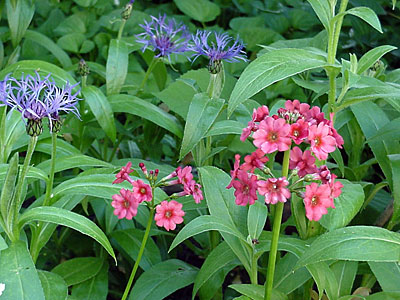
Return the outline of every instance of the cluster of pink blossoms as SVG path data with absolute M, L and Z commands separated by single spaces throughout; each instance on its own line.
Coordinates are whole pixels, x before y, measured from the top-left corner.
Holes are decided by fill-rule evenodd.
M 114 214 L 120 219 L 125 218 L 129 220 L 136 216 L 138 207 L 140 203 L 145 202 L 153 209 L 153 190 L 157 187 L 176 184 L 182 184 L 184 189 L 182 192 L 173 195 L 169 198 L 176 198 L 188 195 L 192 195 L 196 203 L 200 203 L 203 198 L 200 184 L 196 183 L 191 172 L 191 167 L 186 167 L 182 169 L 179 167 L 169 175 L 156 183 L 159 171 L 158 169 L 148 172 L 144 164 L 140 162 L 139 166 L 148 181 L 151 185 L 144 183 L 141 179 L 134 180 L 128 175 L 134 171 L 131 169 L 132 163 L 128 162 L 126 166 L 122 167 L 120 171 L 116 174 L 116 178 L 113 182 L 113 184 L 121 183 L 127 180 L 132 186 L 132 190 L 125 189 L 121 189 L 119 194 L 113 195 L 111 204 L 114 208 Z M 174 200 L 167 201 L 165 200 L 155 207 L 156 212 L 154 217 L 157 226 L 164 227 L 167 231 L 176 229 L 176 224 L 182 224 L 185 213 L 182 209 L 182 204 Z M 177 179 L 166 182 L 170 179 L 176 177 Z
M 341 194 L 342 183 L 335 181 L 336 175 L 332 174 L 325 165 L 318 168 L 315 164 L 316 158 L 320 160 L 326 160 L 329 153 L 335 151 L 336 147 L 342 148 L 343 139 L 334 128 L 331 120 L 325 119 L 324 114 L 318 107 L 311 107 L 305 103 L 301 103 L 297 100 L 287 100 L 284 108 L 279 109 L 277 114 L 270 116 L 268 106 L 262 106 L 254 110 L 252 119 L 243 130 L 241 137 L 242 142 L 252 134 L 253 142 L 258 149 L 250 155 L 245 156 L 244 163 L 240 165 L 240 155 L 235 156 L 234 170 L 231 171 L 231 181 L 227 188 L 233 187 L 235 191 L 236 204 L 241 205 L 254 204 L 257 199 L 257 192 L 264 197 L 267 204 L 275 204 L 279 202 L 285 202 L 291 197 L 291 193 L 303 187 L 303 181 L 315 181 L 305 187 L 305 193 L 302 193 L 306 210 L 307 219 L 317 221 L 326 213 L 328 207 L 334 208 L 334 199 Z M 290 149 L 293 143 L 297 145 L 290 152 L 290 159 L 289 168 L 293 170 L 292 176 L 297 175 L 297 180 L 290 187 L 288 177 L 275 178 L 265 164 L 269 159 L 264 155 L 278 151 L 286 151 Z M 298 146 L 305 143 L 310 149 L 303 152 Z M 255 173 L 255 169 L 260 169 L 263 175 L 269 175 L 269 179 Z

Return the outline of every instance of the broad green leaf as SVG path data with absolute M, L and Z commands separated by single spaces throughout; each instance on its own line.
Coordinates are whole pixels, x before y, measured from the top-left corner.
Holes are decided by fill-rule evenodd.
M 400 266 L 399 262 L 368 262 L 369 265 L 374 275 L 377 279 L 381 287 L 384 292 L 400 292 Z
M 371 102 L 365 102 L 361 104 L 353 105 L 351 108 L 367 140 L 373 136 L 384 126 L 389 123 L 389 119 L 380 107 Z M 392 168 L 387 155 L 398 153 L 398 142 L 391 140 L 369 142 L 369 145 L 392 189 L 393 186 L 392 173 Z
M 39 280 L 40 278 L 41 285 L 43 289 L 45 297 L 46 300 L 64 300 L 67 298 L 68 294 L 68 288 L 63 278 L 55 273 L 50 272 L 41 270 L 38 270 Z
M 367 300 L 396 300 L 400 299 L 400 292 L 379 292 L 381 293 L 376 293 L 365 298 Z
M 45 298 L 41 284 L 35 266 L 25 243 L 21 241 L 17 241 L 16 243 L 10 245 L 10 247 L 0 252 L 0 283 L 5 284 L 5 289 L 1 296 L 1 300 L 45 300 Z
M 338 300 L 338 283 L 333 272 L 329 267 L 327 263 L 323 262 L 320 262 L 307 265 L 307 269 L 311 274 L 318 288 L 319 296 L 320 299 L 325 291 L 327 296 L 329 300 Z
M 370 25 L 375 29 L 381 33 L 383 33 L 382 30 L 380 22 L 376 14 L 371 8 L 367 7 L 355 7 L 346 11 L 346 14 L 350 14 L 359 17 Z
M 357 262 L 349 261 L 338 261 L 331 265 L 331 269 L 335 275 L 338 285 L 337 296 L 341 296 L 350 295 L 352 291 L 352 289 L 356 274 L 357 274 L 358 264 Z
M 254 300 L 264 300 L 264 293 L 265 289 L 264 286 L 260 285 L 250 284 L 230 284 L 229 287 L 246 296 Z M 272 291 L 272 295 L 271 300 L 286 300 L 288 299 L 286 295 L 274 289 Z
M 297 268 L 321 261 L 336 260 L 366 261 L 385 262 L 398 262 L 400 255 L 400 234 L 382 228 L 370 226 L 353 226 L 338 229 L 326 233 L 320 236 L 312 243 L 310 247 L 300 258 L 297 264 Z
M 249 235 L 250 235 L 251 239 L 258 239 L 262 232 L 264 228 L 265 223 L 267 219 L 268 211 L 268 209 L 266 205 L 261 203 L 261 202 L 256 201 L 254 204 L 249 207 L 248 214 L 248 218 L 247 222 Z
M 0 251 L 1 251 L 8 248 L 8 246 L 3 237 L 0 235 Z
M 376 142 L 384 140 L 400 140 L 400 131 L 398 130 L 400 126 L 400 118 L 397 118 L 392 120 L 377 131 L 376 134 L 371 137 L 367 140 L 367 143 L 374 142 Z
M 24 36 L 27 29 L 33 17 L 35 10 L 34 2 L 30 0 L 19 0 L 15 2 L 17 3 L 12 3 L 12 0 L 6 0 L 7 18 L 10 30 L 13 47 L 17 47 L 21 40 Z
M 122 112 L 132 114 L 143 118 L 148 120 L 169 131 L 174 134 L 180 138 L 183 136 L 183 132 L 182 127 L 178 120 L 173 116 L 160 108 L 149 102 L 141 99 L 134 96 L 128 95 L 113 95 L 109 97 L 110 103 L 114 112 Z
M 13 196 L 16 184 L 16 180 L 18 173 L 18 162 L 19 156 L 16 152 L 11 159 L 7 169 L 7 173 L 2 187 L 0 199 L 0 209 L 2 218 L 6 223 L 10 207 L 14 197 Z
M 209 22 L 214 20 L 221 13 L 220 8 L 218 5 L 208 0 L 174 0 L 175 3 L 180 10 L 185 14 L 195 20 L 201 22 Z
M 331 17 L 332 19 L 332 14 L 329 1 L 327 0 L 307 0 L 311 5 L 313 9 L 317 15 L 319 19 L 327 31 L 328 29 L 329 31 L 329 24 Z
M 187 117 L 188 122 L 186 122 L 182 144 L 180 151 L 179 159 L 181 159 L 192 150 L 205 135 L 212 125 L 219 114 L 224 104 L 224 99 L 211 99 L 205 94 L 196 94 L 193 98 L 191 103 L 189 109 Z
M 101 269 L 103 265 L 103 261 L 101 258 L 93 257 L 80 257 L 78 258 L 74 258 L 61 263 L 52 269 L 52 272 L 62 277 L 66 284 L 69 286 L 81 283 L 97 275 Z
M 201 295 L 202 288 L 208 292 L 212 290 L 210 294 L 212 297 L 220 286 L 221 286 L 227 273 L 235 267 L 241 264 L 240 262 L 230 248 L 226 242 L 222 242 L 215 248 L 211 251 L 202 265 L 201 268 L 196 277 L 193 288 L 192 299 L 194 299 L 199 289 Z M 218 276 L 221 272 L 224 276 L 221 277 L 222 281 L 217 279 L 222 276 Z M 215 286 L 215 289 L 211 288 Z
M 48 179 L 48 178 L 47 174 L 43 171 L 35 167 L 31 166 L 30 166 L 28 170 L 26 178 L 31 179 L 27 182 L 31 182 L 37 180 L 42 180 L 46 182 Z M 6 173 L 8 169 L 9 165 L 7 164 L 0 164 L 0 183 L 6 177 Z M 21 167 L 23 166 L 20 166 L 20 168 L 19 172 L 21 172 Z
M 142 274 L 137 280 L 129 296 L 128 300 L 145 300 L 149 299 L 156 300 L 160 300 L 164 299 L 169 295 L 177 290 L 189 285 L 193 283 L 198 272 L 198 269 L 180 260 L 175 259 L 171 259 L 162 262 L 154 266 Z
M 336 148 L 336 150 L 330 154 L 337 164 L 340 171 L 343 177 L 344 177 L 344 171 L 345 167 L 342 155 L 339 149 L 340 148 Z
M 378 60 L 384 55 L 389 52 L 394 50 L 398 48 L 393 46 L 388 45 L 385 45 L 374 48 L 366 53 L 362 56 L 358 63 L 357 72 L 357 74 L 361 74 L 365 71 L 367 70 Z
M 121 40 L 116 39 L 112 39 L 110 42 L 106 67 L 106 77 L 107 91 L 107 95 L 115 94 L 119 93 L 125 81 L 128 69 L 128 62 L 129 64 L 128 55 L 128 49 L 125 42 Z
M 231 179 L 226 173 L 219 169 L 214 167 L 201 167 L 199 170 L 201 180 L 204 190 L 205 197 L 211 216 L 222 219 L 226 222 L 237 228 L 244 236 L 248 236 L 247 227 L 247 208 L 235 204 L 234 196 L 232 190 L 227 190 L 226 187 L 229 183 Z M 221 235 L 237 256 L 247 270 L 250 270 L 250 257 L 247 249 L 247 245 L 234 235 L 223 232 L 221 232 Z
M 244 127 L 243 124 L 237 121 L 233 120 L 224 120 L 214 123 L 213 125 L 206 134 L 206 136 L 212 136 L 228 134 L 232 134 L 241 135 L 242 131 Z
M 76 53 L 83 53 L 87 52 L 88 49 L 84 49 L 89 45 L 85 44 L 86 40 L 86 36 L 82 33 L 73 32 L 75 33 L 71 33 L 63 35 L 59 40 L 58 38 L 57 45 L 59 46 L 66 51 Z M 91 50 L 89 46 L 89 52 L 90 50 Z
M 185 240 L 190 237 L 204 232 L 215 230 L 219 231 L 220 233 L 224 233 L 233 235 L 244 242 L 246 242 L 246 239 L 231 223 L 227 222 L 220 218 L 212 215 L 204 215 L 198 217 L 187 224 L 184 228 L 180 230 L 178 234 L 172 243 L 169 250 L 170 251 Z
M 66 52 L 64 51 L 55 43 L 49 38 L 43 34 L 38 31 L 28 30 L 27 30 L 25 34 L 25 38 L 33 41 L 39 44 L 44 47 L 50 52 L 53 54 L 63 67 L 63 68 L 67 68 L 71 66 L 72 64 L 71 60 Z
M 111 106 L 106 97 L 101 91 L 101 90 L 94 86 L 90 86 L 82 88 L 82 93 L 91 110 L 95 116 L 102 129 L 103 129 L 112 142 L 115 142 L 116 136 L 116 129 L 113 112 Z
M 104 262 L 102 267 L 100 271 L 99 271 L 97 275 L 77 285 L 73 286 L 71 295 L 81 300 L 106 300 L 108 293 L 108 263 Z
M 133 228 L 131 229 L 127 229 L 115 231 L 111 233 L 111 237 L 115 239 L 122 248 L 129 256 L 133 261 L 136 261 L 143 238 L 144 232 L 138 229 Z M 139 265 L 142 269 L 146 271 L 156 264 L 161 262 L 160 252 L 157 246 L 153 240 L 149 239 L 147 243 L 141 260 Z
M 400 222 L 400 154 L 394 154 L 392 155 L 388 155 L 392 168 L 393 176 L 393 189 L 392 189 L 394 201 L 393 206 L 393 214 L 389 224 L 390 224 L 391 227 Z
M 18 78 L 23 74 L 30 74 L 34 75 L 36 70 L 42 77 L 47 76 L 50 72 L 52 77 L 55 81 L 57 85 L 62 87 L 68 81 L 71 85 L 76 84 L 75 79 L 67 72 L 55 65 L 44 61 L 36 60 L 24 60 L 15 63 L 7 67 L 0 71 L 0 78 L 4 78 L 7 74 L 12 73 L 11 75 L 16 78 Z
M 270 85 L 276 82 L 302 72 L 309 70 L 323 67 L 327 65 L 326 58 L 322 55 L 303 49 L 289 48 L 291 49 L 282 49 L 272 50 L 261 56 L 256 59 L 248 65 L 240 77 L 232 92 L 228 106 L 228 116 L 230 116 L 237 107 L 238 105 Z
M 328 214 L 324 215 L 319 222 L 324 227 L 331 231 L 335 229 L 344 227 L 349 224 L 361 208 L 363 204 L 364 200 L 364 191 L 361 185 L 352 183 L 346 180 L 339 180 L 343 185 L 342 192 L 340 196 L 334 200 L 335 209 L 329 208 L 328 210 Z
M 29 223 L 33 221 L 39 221 L 53 223 L 69 227 L 82 233 L 94 239 L 101 244 L 110 255 L 116 260 L 114 252 L 106 236 L 96 224 L 85 217 L 76 213 L 63 209 L 55 207 L 37 207 L 28 210 L 20 216 L 19 223 L 20 228 L 23 228 L 25 224 Z
M 279 237 L 278 246 L 278 251 L 284 251 L 289 252 L 293 254 L 298 258 L 308 249 L 309 244 L 302 240 L 297 238 L 285 236 L 284 235 Z M 268 231 L 263 231 L 259 238 L 259 243 L 255 247 L 256 253 L 259 257 L 265 252 L 270 251 L 271 242 L 272 238 L 272 232 Z

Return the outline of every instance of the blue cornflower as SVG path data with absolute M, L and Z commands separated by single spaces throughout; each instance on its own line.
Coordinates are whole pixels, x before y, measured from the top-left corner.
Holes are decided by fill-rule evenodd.
M 228 62 L 237 62 L 240 60 L 247 61 L 246 52 L 243 50 L 244 46 L 243 42 L 238 38 L 234 39 L 230 37 L 227 33 L 223 33 L 213 32 L 206 30 L 198 30 L 195 35 L 192 35 L 193 44 L 190 46 L 190 50 L 196 52 L 192 55 L 195 55 L 194 60 L 203 55 L 209 58 L 209 71 L 214 74 L 219 73 L 221 66 L 221 61 L 224 60 Z M 209 38 L 212 32 L 215 38 L 215 41 L 209 41 Z
M 136 35 L 137 42 L 142 43 L 144 45 L 142 49 L 143 53 L 148 48 L 149 48 L 156 53 L 155 57 L 166 57 L 170 58 L 170 54 L 179 54 L 188 51 L 188 46 L 191 36 L 186 26 L 180 23 L 179 24 L 173 19 L 166 20 L 166 15 L 162 16 L 161 15 L 157 18 L 151 15 L 151 21 L 139 25 L 145 30 L 143 33 Z
M 78 85 L 71 85 L 67 82 L 65 86 L 61 89 L 56 86 L 55 82 L 51 78 L 49 74 L 42 79 L 36 71 L 35 76 L 27 75 L 25 78 L 23 74 L 20 80 L 7 76 L 5 80 L 0 85 L 0 106 L 8 105 L 13 110 L 19 111 L 26 124 L 27 133 L 32 136 L 37 136 L 41 134 L 43 130 L 42 123 L 42 119 L 46 117 L 49 119 L 49 127 L 52 132 L 58 132 L 60 125 L 59 113 L 63 111 L 67 113 L 71 111 L 79 118 L 79 112 L 76 106 L 78 100 L 77 96 L 79 92 L 73 94 L 72 89 Z

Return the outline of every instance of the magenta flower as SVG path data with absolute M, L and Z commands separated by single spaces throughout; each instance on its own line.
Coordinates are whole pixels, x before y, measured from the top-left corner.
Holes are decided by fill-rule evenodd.
M 190 166 L 186 166 L 185 168 L 177 170 L 177 174 L 178 180 L 179 183 L 184 185 L 184 187 L 189 185 L 192 180 L 193 180 L 193 176 L 191 172 L 192 171 L 192 167 Z
M 137 180 L 132 182 L 133 190 L 133 194 L 140 204 L 141 203 L 144 201 L 151 201 L 152 199 L 152 191 L 151 187 L 147 184 L 146 184 L 141 180 Z
M 318 183 L 312 183 L 306 186 L 306 190 L 305 194 L 304 201 L 306 212 L 306 217 L 310 220 L 319 221 L 323 215 L 327 214 L 327 208 L 330 207 L 335 208 L 333 200 L 331 197 L 331 190 L 329 185 L 325 184 L 318 186 Z
M 262 150 L 266 154 L 274 152 L 277 150 L 280 151 L 284 151 L 288 150 L 291 144 L 291 140 L 289 136 L 290 129 L 290 125 L 286 123 L 285 119 L 275 119 L 271 117 L 267 117 L 266 119 L 260 122 L 258 130 L 253 134 L 254 142 L 253 140 L 254 145 Z
M 308 136 L 308 123 L 306 122 L 302 119 L 298 119 L 297 122 L 290 125 L 290 131 L 289 135 L 295 143 L 296 144 L 298 145 L 302 143 Z
M 299 147 L 295 147 L 291 150 L 290 157 L 289 168 L 292 169 L 297 169 L 299 177 L 303 177 L 308 174 L 313 174 L 317 172 L 318 170 L 316 166 L 315 165 L 315 156 L 314 158 L 309 150 L 307 150 L 303 153 Z
M 254 120 L 256 122 L 261 122 L 263 120 L 268 116 L 269 116 L 269 110 L 267 106 L 264 105 L 259 107 L 255 110 L 254 110 L 256 114 Z M 254 113 L 253 114 L 254 116 Z
M 260 194 L 265 196 L 265 202 L 268 204 L 275 204 L 279 201 L 284 203 L 291 197 L 291 193 L 286 187 L 289 183 L 284 176 L 280 178 L 269 178 L 265 181 L 260 180 L 257 184 L 258 184 L 258 191 Z
M 331 191 L 331 196 L 332 198 L 336 198 L 340 196 L 342 191 L 343 185 L 341 182 L 334 180 L 338 177 L 334 174 L 332 174 L 331 179 L 329 183 L 329 184 Z
M 291 101 L 292 100 L 287 100 L 285 103 L 285 108 L 289 111 L 293 113 L 298 113 L 304 116 L 307 114 L 310 108 L 310 105 L 306 103 L 300 103 L 299 100 L 295 100 Z
M 336 141 L 330 134 L 330 126 L 321 123 L 317 126 L 313 124 L 309 129 L 309 133 L 308 138 L 311 144 L 311 150 L 319 160 L 326 160 L 328 156 L 328 153 L 335 151 L 336 147 Z
M 234 180 L 238 177 L 237 176 L 240 165 L 240 156 L 241 155 L 237 154 L 235 156 L 234 170 L 232 170 L 230 171 L 231 175 L 231 180 L 229 184 L 229 185 L 225 188 L 230 189 L 233 185 Z
M 262 169 L 265 167 L 264 163 L 268 161 L 268 158 L 266 157 L 264 152 L 260 149 L 256 149 L 256 151 L 255 151 L 249 155 L 245 156 L 244 161 L 245 161 L 240 167 L 241 170 L 248 171 L 250 170 L 252 172 L 257 168 Z
M 233 181 L 232 185 L 235 189 L 234 195 L 236 199 L 235 201 L 237 205 L 245 206 L 248 204 L 253 205 L 257 199 L 257 177 L 246 172 L 238 169 L 237 176 L 237 180 Z
M 130 182 L 131 183 L 133 182 L 129 175 L 131 173 L 135 170 L 131 169 L 132 163 L 130 162 L 128 162 L 126 166 L 122 167 L 120 171 L 115 175 L 116 179 L 112 182 L 112 184 L 116 184 L 124 182 L 126 180 Z
M 164 227 L 167 231 L 176 229 L 176 224 L 181 224 L 183 221 L 183 217 L 185 213 L 182 209 L 182 204 L 176 201 L 172 200 L 170 202 L 166 201 L 162 201 L 159 205 L 156 206 L 156 212 L 155 217 L 156 225 L 160 227 Z
M 258 129 L 258 125 L 254 122 L 259 122 L 263 120 L 269 115 L 269 111 L 268 107 L 263 105 L 263 106 L 253 110 L 252 119 L 249 123 L 248 121 L 248 125 L 247 127 L 243 129 L 240 139 L 242 142 L 246 140 L 250 135 L 250 134 Z
M 132 192 L 126 189 L 121 189 L 120 194 L 116 194 L 112 196 L 113 201 L 111 203 L 112 207 L 114 207 L 114 215 L 118 216 L 119 219 L 125 218 L 129 220 L 131 220 L 137 214 L 137 210 L 139 203 Z
M 203 195 L 201 189 L 201 185 L 197 183 L 193 180 L 192 180 L 189 185 L 190 187 L 186 194 L 188 194 L 192 195 L 195 201 L 195 203 L 199 204 L 203 199 Z

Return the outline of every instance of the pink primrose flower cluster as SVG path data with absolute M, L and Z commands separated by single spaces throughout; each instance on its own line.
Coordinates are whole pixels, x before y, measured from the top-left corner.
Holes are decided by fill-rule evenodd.
M 329 115 L 331 120 L 325 119 L 324 113 L 317 106 L 311 108 L 307 103 L 301 103 L 297 100 L 287 100 L 284 108 L 279 109 L 276 115 L 270 116 L 268 106 L 262 106 L 253 111 L 252 119 L 244 129 L 240 138 L 243 142 L 252 135 L 253 143 L 258 149 L 244 158 L 244 163 L 240 165 L 240 155 L 235 155 L 234 168 L 231 172 L 231 181 L 226 188 L 234 188 L 235 202 L 239 205 L 253 205 L 257 199 L 257 192 L 264 197 L 267 204 L 275 204 L 279 202 L 286 202 L 291 196 L 291 192 L 296 192 L 303 196 L 306 213 L 306 217 L 310 220 L 318 221 L 327 211 L 328 206 L 334 208 L 334 201 L 341 193 L 342 183 L 335 181 L 336 177 L 325 165 L 318 168 L 315 163 L 317 159 L 322 161 L 327 159 L 329 153 L 335 151 L 336 147 L 342 148 L 343 139 L 334 128 L 332 122 L 333 114 Z M 264 155 L 278 151 L 286 151 L 290 149 L 289 169 L 294 170 L 289 178 L 283 177 L 275 178 L 265 164 L 269 159 Z M 303 182 L 315 181 L 305 187 L 305 193 L 299 193 L 299 188 L 304 188 Z M 291 186 L 289 181 L 292 176 L 297 179 Z M 299 146 L 307 149 L 303 152 Z M 262 170 L 256 174 L 255 169 Z M 292 144 L 297 145 L 291 149 Z
M 142 202 L 146 202 L 152 209 L 153 205 L 153 189 L 157 187 L 178 184 L 183 184 L 183 191 L 173 195 L 169 198 L 176 198 L 189 195 L 192 195 L 196 203 L 200 203 L 203 199 L 203 195 L 201 190 L 201 186 L 193 179 L 192 168 L 188 166 L 183 168 L 179 167 L 169 175 L 157 182 L 156 183 L 159 171 L 158 169 L 148 172 L 144 164 L 140 162 L 139 166 L 150 184 L 148 184 L 139 179 L 135 181 L 128 175 L 134 171 L 131 168 L 133 163 L 129 162 L 115 175 L 116 179 L 113 182 L 113 184 L 121 183 L 127 180 L 132 186 L 132 190 L 125 189 L 121 189 L 119 194 L 113 195 L 111 204 L 114 209 L 114 214 L 120 219 L 125 218 L 129 220 L 136 216 L 138 207 Z M 154 217 L 157 226 L 164 227 L 167 231 L 175 229 L 177 224 L 182 224 L 185 213 L 182 209 L 182 204 L 174 200 L 168 201 L 164 200 L 154 208 L 156 212 Z M 169 180 L 175 177 L 177 179 Z

